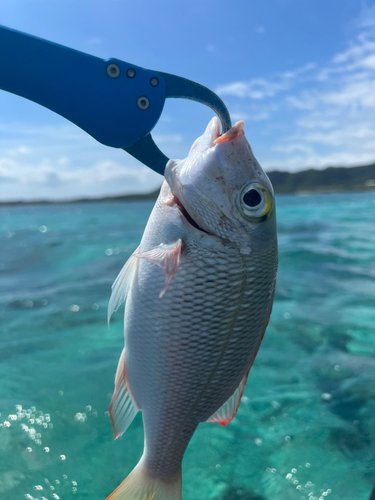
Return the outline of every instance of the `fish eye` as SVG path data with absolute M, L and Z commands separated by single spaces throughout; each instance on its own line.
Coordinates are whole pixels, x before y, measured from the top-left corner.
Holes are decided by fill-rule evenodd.
M 246 185 L 242 190 L 240 197 L 240 204 L 243 214 L 247 217 L 255 220 L 259 220 L 263 218 L 270 211 L 272 204 L 272 199 L 265 187 L 258 183 L 253 182 Z
M 261 195 L 257 189 L 251 188 L 250 190 L 246 192 L 243 196 L 243 200 L 244 204 L 251 208 L 256 207 L 260 204 L 262 200 L 262 196 Z

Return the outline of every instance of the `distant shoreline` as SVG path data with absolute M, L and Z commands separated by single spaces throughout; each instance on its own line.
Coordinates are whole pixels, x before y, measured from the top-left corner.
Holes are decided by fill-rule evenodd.
M 301 196 L 316 194 L 330 194 L 346 192 L 375 191 L 375 163 L 367 166 L 351 167 L 329 167 L 323 170 L 310 169 L 294 173 L 278 171 L 274 171 L 267 173 L 273 185 L 276 195 L 284 195 L 293 194 Z M 152 201 L 156 199 L 161 188 L 154 191 L 146 193 L 90 198 L 86 197 L 82 198 L 62 200 L 28 200 L 0 201 L 0 207 L 9 206 L 50 205 L 55 205 L 79 203 L 127 202 L 138 201 Z
M 39 205 L 59 205 L 63 204 L 86 203 L 120 202 L 145 201 L 151 201 L 155 200 L 158 196 L 160 188 L 156 190 L 148 193 L 139 193 L 124 195 L 100 197 L 94 198 L 83 198 L 60 200 L 26 200 L 4 201 L 0 201 L 0 207 L 5 206 L 16 206 Z

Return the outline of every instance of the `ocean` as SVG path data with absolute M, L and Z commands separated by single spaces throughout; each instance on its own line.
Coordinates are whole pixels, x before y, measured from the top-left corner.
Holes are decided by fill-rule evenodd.
M 250 376 L 237 417 L 226 427 L 209 423 L 200 425 L 187 450 L 183 464 L 183 500 L 368 500 L 375 483 L 375 193 L 352 193 L 277 197 L 277 210 L 279 245 L 279 268 L 276 296 L 270 323 Z M 139 244 L 153 202 L 133 202 L 1 207 L 0 216 L 0 500 L 38 499 L 42 500 L 105 499 L 134 467 L 142 454 L 143 436 L 141 413 L 121 438 L 114 442 L 108 411 L 118 359 L 123 347 L 123 319 L 120 310 L 113 316 L 110 329 L 106 325 L 106 310 L 112 283 L 128 257 Z

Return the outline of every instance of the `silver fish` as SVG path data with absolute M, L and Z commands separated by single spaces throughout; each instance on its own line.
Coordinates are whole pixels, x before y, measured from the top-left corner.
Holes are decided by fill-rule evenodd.
M 145 437 L 144 453 L 136 467 L 107 500 L 181 500 L 181 462 L 187 446 L 199 423 L 209 421 L 226 425 L 236 415 L 248 376 L 268 323 L 274 296 L 277 265 L 277 242 L 274 194 L 270 181 L 256 160 L 244 135 L 244 122 L 239 122 L 221 137 L 218 119 L 214 118 L 209 124 L 203 136 L 196 140 L 185 160 L 168 162 L 160 195 L 150 216 L 140 245 L 127 262 L 114 283 L 108 311 L 109 317 L 126 298 L 124 323 L 125 347 L 120 357 L 110 411 L 115 437 L 119 437 L 127 428 L 138 411 L 142 411 Z

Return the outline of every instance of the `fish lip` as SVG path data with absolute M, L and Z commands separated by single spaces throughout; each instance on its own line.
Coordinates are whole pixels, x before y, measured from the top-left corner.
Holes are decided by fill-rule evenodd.
M 175 194 L 171 189 L 171 193 L 173 197 L 171 204 L 175 205 L 179 211 L 180 213 L 191 226 L 200 231 L 207 234 L 211 235 L 211 233 L 210 233 L 197 224 L 197 223 L 189 213 L 178 197 Z

